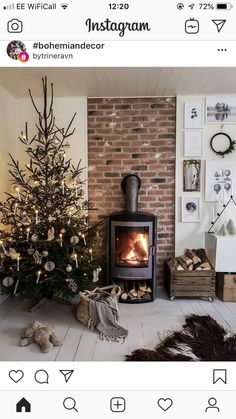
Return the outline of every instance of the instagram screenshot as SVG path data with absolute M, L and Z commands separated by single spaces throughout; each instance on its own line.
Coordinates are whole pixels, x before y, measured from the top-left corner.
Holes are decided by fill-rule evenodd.
M 72 417 L 113 419 L 119 413 L 121 418 L 151 418 L 199 419 L 207 417 L 234 419 L 234 398 L 236 387 L 236 90 L 235 34 L 236 6 L 233 2 L 198 2 L 171 0 L 167 2 L 131 0 L 123 2 L 66 0 L 45 2 L 2 0 L 0 7 L 0 280 L 0 388 L 1 414 L 5 419 L 24 418 L 39 419 L 53 415 L 61 419 Z

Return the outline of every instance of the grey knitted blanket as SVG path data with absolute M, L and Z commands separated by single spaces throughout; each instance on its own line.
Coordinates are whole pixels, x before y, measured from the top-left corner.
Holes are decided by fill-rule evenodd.
M 118 302 L 118 297 L 114 295 L 105 296 L 104 294 L 100 293 L 93 298 L 89 302 L 89 308 L 90 320 L 88 326 L 97 330 L 101 339 L 105 339 L 114 341 L 118 342 L 123 338 L 123 342 L 127 336 L 128 331 L 117 323 L 119 319 Z

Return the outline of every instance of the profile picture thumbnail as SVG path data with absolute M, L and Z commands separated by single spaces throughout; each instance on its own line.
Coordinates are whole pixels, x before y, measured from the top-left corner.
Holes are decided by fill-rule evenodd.
M 26 48 L 25 44 L 21 41 L 17 40 L 14 40 L 10 42 L 7 47 L 7 53 L 10 58 L 14 60 L 19 60 L 19 59 L 23 52 L 24 53 L 28 56 L 28 55 L 26 52 Z

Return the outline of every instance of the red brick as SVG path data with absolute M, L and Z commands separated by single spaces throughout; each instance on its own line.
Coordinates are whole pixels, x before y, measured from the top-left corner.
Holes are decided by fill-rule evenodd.
M 167 102 L 165 97 L 146 97 L 144 98 L 110 98 L 88 99 L 88 119 L 89 133 L 88 138 L 89 166 L 95 168 L 89 172 L 89 198 L 98 211 L 92 214 L 94 220 L 99 220 L 103 217 L 115 211 L 120 211 L 124 209 L 124 196 L 120 187 L 122 177 L 131 172 L 139 173 L 142 183 L 140 195 L 139 211 L 146 211 L 158 215 L 158 232 L 159 236 L 157 244 L 157 275 L 158 281 L 162 281 L 164 273 L 164 261 L 174 254 L 174 186 L 175 160 L 175 98 L 170 98 Z M 164 183 L 152 183 L 152 179 L 164 178 Z M 145 166 L 145 171 L 137 169 Z M 103 236 L 105 233 L 105 227 L 103 227 Z

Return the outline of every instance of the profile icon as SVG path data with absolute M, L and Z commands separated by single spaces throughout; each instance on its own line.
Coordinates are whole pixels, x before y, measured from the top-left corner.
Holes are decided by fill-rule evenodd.
M 214 397 L 210 397 L 212 398 L 209 398 L 208 402 L 208 406 L 206 407 L 205 412 L 208 412 L 213 410 L 219 412 L 220 412 L 220 410 L 218 406 L 216 406 L 217 402 L 217 401 Z
M 22 41 L 18 40 L 14 40 L 10 42 L 7 47 L 7 53 L 10 58 L 14 60 L 19 60 L 22 62 L 27 62 L 29 58 L 29 56 L 27 52 L 26 51 L 26 47 L 24 43 Z

